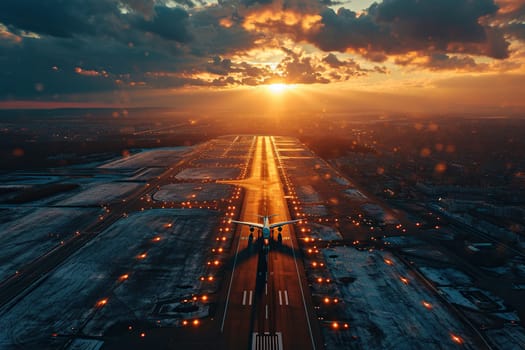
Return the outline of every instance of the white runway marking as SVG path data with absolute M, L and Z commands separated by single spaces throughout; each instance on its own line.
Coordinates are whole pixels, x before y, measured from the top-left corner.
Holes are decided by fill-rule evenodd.
M 279 297 L 279 304 L 282 305 L 282 297 L 281 290 L 278 291 Z
M 269 333 L 270 332 L 266 332 L 261 334 L 257 333 L 253 333 L 252 338 L 252 343 L 251 350 L 283 350 L 282 337 L 282 332 L 277 332 L 273 334 Z
M 239 239 L 234 259 L 232 271 L 230 280 L 228 290 L 224 311 L 224 313 L 221 325 L 221 332 L 223 332 L 224 328 L 225 320 L 226 318 L 228 305 L 232 286 L 233 282 L 236 264 L 240 246 L 241 240 L 242 239 Z
M 284 291 L 285 299 L 285 304 L 288 305 L 289 305 L 289 302 L 287 290 Z
M 249 295 L 249 305 L 252 305 L 252 296 L 253 292 L 254 291 L 250 290 Z
M 246 305 L 246 297 L 247 291 L 245 290 L 244 289 L 243 294 L 242 305 Z

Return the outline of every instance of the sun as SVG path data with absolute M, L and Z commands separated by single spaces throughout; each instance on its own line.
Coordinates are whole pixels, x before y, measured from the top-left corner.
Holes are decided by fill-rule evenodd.
M 289 85 L 282 83 L 275 83 L 273 84 L 269 84 L 268 87 L 269 91 L 275 94 L 280 94 L 289 89 Z

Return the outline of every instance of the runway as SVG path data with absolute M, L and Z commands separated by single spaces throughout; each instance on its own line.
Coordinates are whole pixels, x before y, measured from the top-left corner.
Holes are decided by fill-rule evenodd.
M 238 226 L 236 232 L 235 250 L 232 269 L 223 309 L 221 328 L 228 349 L 320 349 L 318 326 L 311 313 L 313 309 L 309 294 L 305 292 L 304 272 L 301 260 L 298 256 L 297 243 L 292 225 L 283 226 L 283 245 L 274 244 L 267 254 L 257 244 L 249 242 L 249 228 Z M 245 188 L 246 192 L 239 220 L 246 221 L 258 221 L 257 215 L 277 214 L 277 221 L 290 220 L 286 199 L 279 173 L 280 164 L 274 146 L 272 137 L 258 135 L 249 177 L 237 183 Z

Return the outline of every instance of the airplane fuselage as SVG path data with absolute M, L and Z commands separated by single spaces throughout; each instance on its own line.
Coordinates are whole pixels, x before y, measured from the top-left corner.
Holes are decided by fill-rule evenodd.
M 271 234 L 274 228 L 278 228 L 279 233 L 282 229 L 282 226 L 295 223 L 301 221 L 300 219 L 288 221 L 274 223 L 270 225 L 270 218 L 276 215 L 267 215 L 265 216 L 260 216 L 263 220 L 262 225 L 261 223 L 247 222 L 232 220 L 231 222 L 243 225 L 249 226 L 252 233 L 255 229 L 255 228 L 259 229 L 262 234 L 262 238 L 265 246 L 268 246 L 273 238 Z

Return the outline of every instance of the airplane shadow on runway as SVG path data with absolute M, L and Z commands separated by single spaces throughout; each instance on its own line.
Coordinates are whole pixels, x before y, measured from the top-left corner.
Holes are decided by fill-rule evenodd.
M 269 249 L 263 245 L 263 241 L 261 237 L 251 242 L 244 248 L 237 253 L 236 263 L 238 266 L 257 256 L 257 267 L 255 271 L 252 272 L 256 274 L 256 280 L 254 292 L 254 296 L 251 313 L 250 322 L 250 330 L 257 331 L 259 330 L 254 330 L 256 319 L 263 317 L 262 312 L 260 316 L 257 313 L 259 303 L 260 304 L 265 293 L 265 286 L 267 282 L 268 275 L 268 254 L 284 254 L 293 257 L 300 257 L 302 253 L 299 249 L 294 249 L 277 241 L 272 241 L 269 247 Z M 226 266 L 231 269 L 233 266 L 233 260 L 232 258 Z M 259 321 L 259 326 L 262 327 L 264 322 Z M 251 348 L 251 338 L 249 343 L 247 348 Z M 270 332 L 276 332 L 273 328 Z
M 285 245 L 276 241 L 271 242 L 269 247 L 269 251 L 267 251 L 262 242 L 262 238 L 255 240 L 237 253 L 237 259 L 236 264 L 240 265 L 259 253 L 259 257 L 264 256 L 270 253 L 275 253 L 277 252 L 281 254 L 287 255 L 291 257 L 301 257 L 301 251 Z M 259 258 L 257 269 L 257 273 L 261 272 L 261 268 L 264 268 L 264 274 L 266 271 L 267 267 L 261 266 L 261 262 Z M 226 266 L 231 269 L 233 266 L 233 259 L 227 262 Z

